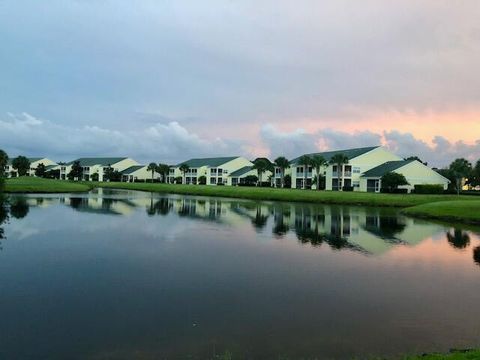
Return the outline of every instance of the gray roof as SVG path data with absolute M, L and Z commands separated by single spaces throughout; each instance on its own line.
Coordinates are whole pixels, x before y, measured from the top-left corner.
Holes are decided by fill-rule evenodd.
M 326 161 L 330 161 L 332 157 L 338 154 L 342 154 L 348 157 L 349 160 L 353 159 L 357 157 L 373 150 L 380 146 L 374 146 L 372 147 L 355 148 L 351 149 L 339 150 L 323 152 L 306 154 L 303 155 L 312 156 L 318 155 L 323 157 Z M 301 156 L 290 161 L 290 164 L 297 164 Z
M 59 165 L 49 165 L 44 168 L 47 170 L 47 171 L 52 169 L 58 166 Z
M 235 171 L 230 174 L 231 177 L 239 177 L 247 173 L 253 169 L 253 166 L 245 166 Z
M 177 167 L 183 164 L 187 165 L 191 168 L 196 168 L 204 166 L 211 167 L 218 167 L 239 157 L 240 156 L 234 156 L 232 157 L 227 157 L 205 158 L 197 158 L 188 160 L 181 163 L 177 165 Z
M 387 173 L 392 172 L 412 162 L 417 161 L 415 160 L 401 160 L 399 161 L 389 161 L 369 170 L 362 174 L 362 177 L 381 177 Z
M 121 174 L 126 174 L 124 175 L 130 174 L 136 171 L 145 167 L 145 165 L 134 165 L 122 171 L 121 170 Z
M 97 165 L 106 166 L 115 164 L 123 160 L 127 159 L 127 157 L 99 157 L 97 158 L 81 158 L 68 162 L 67 165 L 72 165 L 75 161 L 79 161 L 81 166 L 92 166 Z

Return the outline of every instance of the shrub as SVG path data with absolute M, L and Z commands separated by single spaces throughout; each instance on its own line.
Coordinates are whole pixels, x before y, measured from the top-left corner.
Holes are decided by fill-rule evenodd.
M 408 189 L 402 188 L 399 189 L 381 188 L 380 191 L 382 193 L 402 194 L 404 194 L 408 193 Z
M 352 191 L 355 189 L 351 186 L 343 186 L 342 190 L 348 192 Z
M 206 176 L 202 175 L 198 178 L 198 184 L 202 185 L 206 185 L 207 180 Z
M 222 182 L 219 182 L 215 185 L 219 186 L 223 186 L 226 185 Z
M 443 194 L 444 190 L 442 185 L 434 184 L 418 184 L 414 186 L 414 192 L 417 194 Z
M 175 178 L 175 183 L 178 184 L 182 184 L 183 180 L 182 176 L 178 176 L 176 177 Z

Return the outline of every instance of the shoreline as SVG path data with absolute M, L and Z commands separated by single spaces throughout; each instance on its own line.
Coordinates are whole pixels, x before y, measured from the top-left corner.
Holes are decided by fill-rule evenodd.
M 189 185 L 154 183 L 92 182 L 74 182 L 63 180 L 44 179 L 32 177 L 23 177 L 21 178 L 7 179 L 5 183 L 5 193 L 70 193 L 87 192 L 95 188 L 132 190 L 156 193 L 205 196 L 244 199 L 256 201 L 278 201 L 312 203 L 318 204 L 384 207 L 401 209 L 401 214 L 417 218 L 475 225 L 480 225 L 480 197 L 466 195 L 406 194 L 390 194 L 355 192 L 318 191 L 312 190 L 289 189 L 198 185 Z

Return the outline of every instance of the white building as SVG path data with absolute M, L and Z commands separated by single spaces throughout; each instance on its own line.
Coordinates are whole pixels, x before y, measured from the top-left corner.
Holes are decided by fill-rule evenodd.
M 115 171 L 121 172 L 126 169 L 135 165 L 140 165 L 134 160 L 127 157 L 101 157 L 97 158 L 80 158 L 63 165 L 60 165 L 60 179 L 68 179 L 68 175 L 70 172 L 74 163 L 78 161 L 82 169 L 82 175 L 80 180 L 89 181 L 104 181 L 104 175 L 108 168 L 111 168 Z
M 196 184 L 200 183 L 200 177 L 204 176 L 207 185 L 216 185 L 220 184 L 225 185 L 229 185 L 229 181 L 231 182 L 229 175 L 233 172 L 247 166 L 253 166 L 253 163 L 244 157 L 236 156 L 231 157 L 201 158 L 191 159 L 174 166 L 170 169 L 169 180 L 170 183 L 174 183 L 177 178 L 181 178 L 183 184 Z M 188 166 L 188 170 L 185 174 L 180 171 L 180 167 L 184 164 Z
M 143 181 L 152 179 L 152 172 L 148 170 L 148 165 L 135 165 L 121 171 L 122 176 L 121 181 L 124 182 L 133 182 L 139 180 Z M 160 180 L 161 176 L 158 172 L 154 171 L 153 176 L 153 180 Z
M 328 163 L 336 154 L 344 154 L 348 159 L 348 163 L 342 165 L 338 170 L 336 164 L 329 164 L 320 169 L 320 175 L 325 176 L 325 190 L 337 190 L 345 188 L 353 188 L 354 191 L 366 191 L 379 192 L 381 187 L 380 177 L 390 171 L 394 171 L 404 174 L 410 184 L 407 188 L 411 190 L 415 184 L 440 184 L 446 189 L 448 185 L 449 181 L 438 173 L 418 161 L 405 161 L 404 159 L 380 146 L 369 147 L 305 154 L 310 157 L 317 155 L 322 156 Z M 290 167 L 285 173 L 291 175 L 292 182 L 291 187 L 300 189 L 315 187 L 314 180 L 317 174 L 315 170 L 310 166 L 306 169 L 300 162 L 301 156 L 290 161 Z M 280 177 L 280 170 L 276 167 L 275 176 L 275 180 L 277 184 Z
M 52 169 L 54 165 L 56 167 L 57 163 L 47 158 L 43 157 L 36 157 L 34 158 L 27 158 L 30 162 L 30 169 L 28 170 L 26 175 L 31 176 L 35 176 L 35 172 L 38 166 L 38 165 L 43 164 L 47 168 Z M 18 176 L 18 170 L 13 167 L 12 163 L 13 159 L 9 159 L 9 160 L 5 168 L 5 173 L 6 177 L 14 177 Z

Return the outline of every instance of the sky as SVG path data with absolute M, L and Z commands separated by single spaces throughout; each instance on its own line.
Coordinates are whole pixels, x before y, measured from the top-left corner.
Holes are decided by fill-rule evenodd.
M 84 156 L 129 156 L 139 161 L 175 163 L 192 157 L 242 155 L 251 158 L 260 156 L 292 158 L 308 152 L 364 146 L 382 145 L 402 156 L 417 155 L 432 166 L 444 166 L 457 157 L 465 157 L 472 161 L 480 159 L 480 2 L 476 0 L 449 1 L 435 0 L 374 1 L 264 0 L 194 0 L 190 1 L 140 0 L 0 0 L 0 146 L 11 155 L 46 156 L 58 161 Z

